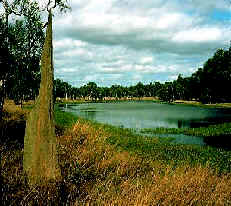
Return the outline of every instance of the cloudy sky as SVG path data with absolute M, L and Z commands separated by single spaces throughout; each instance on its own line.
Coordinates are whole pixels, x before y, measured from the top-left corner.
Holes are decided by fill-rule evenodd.
M 133 85 L 140 81 L 146 83 L 157 81 L 163 82 L 176 79 L 178 75 L 188 76 L 201 67 L 206 60 L 213 55 L 214 51 L 219 48 L 229 48 L 231 37 L 231 1 L 227 0 L 207 0 L 205 1 L 197 0 L 118 0 L 71 0 L 72 11 L 64 15 L 56 15 L 54 22 L 54 55 L 55 77 L 68 82 L 74 86 L 82 86 L 90 81 L 94 81 L 100 86 L 111 86 L 112 84 L 129 85 Z

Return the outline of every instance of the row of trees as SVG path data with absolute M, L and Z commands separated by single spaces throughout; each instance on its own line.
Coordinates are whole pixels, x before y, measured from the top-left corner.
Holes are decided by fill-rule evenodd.
M 231 47 L 228 50 L 220 49 L 215 52 L 214 56 L 206 61 L 203 67 L 199 69 L 189 77 L 178 76 L 177 80 L 163 83 L 157 82 L 152 82 L 148 84 L 144 84 L 140 82 L 133 86 L 126 87 L 119 85 L 113 85 L 110 87 L 99 87 L 94 81 L 78 88 L 73 86 L 66 82 L 59 79 L 54 80 L 54 96 L 60 98 L 73 99 L 84 98 L 94 100 L 102 100 L 106 98 L 111 97 L 118 99 L 122 98 L 147 97 L 156 97 L 164 101 L 171 102 L 177 99 L 186 100 L 196 100 L 204 103 L 227 102 L 231 102 L 231 95 L 228 91 L 229 85 L 231 85 Z M 35 28 L 31 30 L 32 27 L 26 19 L 18 21 L 8 26 L 8 39 L 1 35 L 0 48 L 1 52 L 0 59 L 1 68 L 0 75 L 0 92 L 4 90 L 6 96 L 11 99 L 14 99 L 17 104 L 29 99 L 35 99 L 38 94 L 40 78 L 40 62 L 41 50 L 44 40 L 44 33 L 41 25 L 37 26 L 37 31 Z M 1 32 L 3 33 L 6 28 L 3 20 L 0 21 Z M 28 43 L 28 38 L 33 39 Z
M 171 102 L 177 99 L 188 100 L 194 99 L 205 103 L 224 102 L 231 101 L 231 96 L 227 89 L 231 82 L 231 46 L 228 50 L 218 49 L 212 57 L 206 61 L 203 67 L 199 69 L 189 77 L 178 76 L 177 80 L 163 83 L 157 82 L 152 82 L 148 84 L 144 84 L 140 82 L 134 86 L 126 87 L 119 85 L 113 85 L 110 87 L 99 87 L 96 83 L 92 82 L 78 88 L 71 85 L 59 79 L 55 80 L 54 85 L 54 91 L 55 97 L 72 99 L 83 98 L 87 98 L 93 100 L 102 100 L 108 97 L 113 97 L 117 99 L 123 98 L 144 97 L 157 97 L 164 101 Z M 35 99 L 38 94 L 40 79 L 40 62 L 42 47 L 45 38 L 43 24 L 40 18 L 40 14 L 37 9 L 37 4 L 32 4 L 24 11 L 25 15 L 20 20 L 12 21 L 10 24 L 8 19 L 10 15 L 14 15 L 13 9 L 8 11 L 7 15 L 0 16 L 0 106 L 0 112 L 4 101 L 4 96 L 14 100 L 17 104 L 30 99 Z
M 144 97 L 157 97 L 164 101 L 171 102 L 177 99 L 188 100 L 194 99 L 205 103 L 222 102 L 226 102 L 231 100 L 230 94 L 227 90 L 231 82 L 231 47 L 228 50 L 218 49 L 212 57 L 206 61 L 203 67 L 199 69 L 189 77 L 178 76 L 177 80 L 163 83 L 157 82 L 152 82 L 148 84 L 144 84 L 140 82 L 134 86 L 126 87 L 119 85 L 113 85 L 110 87 L 99 87 L 96 83 L 91 82 L 81 87 L 77 88 L 59 79 L 55 80 L 54 85 L 54 91 L 55 97 L 74 99 L 81 98 L 86 98 L 94 100 L 102 100 L 108 97 L 113 97 L 117 99 L 123 98 Z M 10 18 L 21 12 L 19 11 L 15 14 L 15 9 L 14 5 L 5 5 L 6 12 L 0 18 L 0 108 L 1 112 L 5 96 L 12 99 L 18 104 L 22 103 L 24 100 L 35 99 L 39 93 L 40 75 L 40 63 L 42 48 L 45 39 L 43 22 L 41 21 L 40 14 L 36 2 L 32 3 L 28 2 L 29 6 L 25 7 L 22 19 L 8 22 Z
M 35 2 L 29 1 L 24 2 L 23 12 L 21 6 L 18 10 L 19 2 L 15 1 L 11 4 L 4 0 L 3 5 L 5 12 L 0 17 L 0 83 L 0 106 L 1 104 L 0 112 L 6 96 L 11 99 L 14 99 L 17 104 L 27 99 L 34 99 L 38 94 L 40 79 L 40 59 L 45 37 L 43 25 L 38 8 L 38 4 Z M 20 15 L 20 18 L 16 17 Z
M 76 88 L 60 80 L 55 80 L 55 88 L 53 92 L 53 62 L 52 29 L 52 10 L 58 5 L 61 11 L 67 8 L 66 0 L 49 0 L 46 4 L 46 9 L 49 15 L 47 26 L 45 44 L 44 39 L 43 25 L 40 19 L 41 10 L 39 9 L 37 1 L 23 0 L 16 0 L 11 4 L 6 0 L 2 0 L 4 12 L 0 19 L 1 34 L 0 49 L 0 101 L 1 111 L 5 96 L 12 97 L 16 102 L 19 100 L 35 98 L 39 89 L 39 95 L 33 108 L 28 116 L 24 140 L 23 170 L 28 174 L 30 184 L 36 184 L 48 180 L 56 180 L 61 178 L 61 174 L 58 162 L 56 143 L 54 119 L 53 96 L 70 98 L 74 99 L 78 97 L 87 97 L 94 100 L 106 97 L 114 97 L 118 99 L 122 97 L 130 97 L 157 96 L 161 99 L 171 102 L 175 99 L 198 99 L 204 102 L 230 101 L 230 94 L 226 91 L 231 82 L 230 61 L 231 48 L 226 51 L 221 49 L 216 52 L 213 57 L 206 62 L 203 68 L 200 69 L 190 77 L 184 78 L 180 75 L 176 81 L 171 82 L 167 82 L 163 84 L 157 82 L 146 85 L 139 83 L 134 86 L 126 87 L 115 85 L 109 87 L 98 87 L 95 82 L 90 82 L 86 85 L 80 88 Z M 24 18 L 9 24 L 9 17 L 11 14 L 18 15 Z M 39 70 L 41 66 L 41 82 L 39 81 L 40 77 Z M 40 82 L 40 89 L 39 87 L 36 82 Z
M 163 83 L 157 82 L 152 82 L 146 85 L 140 82 L 134 86 L 126 87 L 118 85 L 113 85 L 110 87 L 98 87 L 96 83 L 91 82 L 79 88 L 73 87 L 69 84 L 59 79 L 55 80 L 55 97 L 74 99 L 81 98 L 87 98 L 93 100 L 102 100 L 108 97 L 113 97 L 117 99 L 124 98 L 131 98 L 136 97 L 140 98 L 145 97 L 156 97 L 164 101 L 171 102 L 178 99 L 183 100 L 196 100 L 204 103 L 231 102 L 231 94 L 228 89 L 231 84 L 231 46 L 228 50 L 222 49 L 218 49 L 212 57 L 206 61 L 203 67 L 199 69 L 189 77 L 182 77 L 182 75 L 178 76 L 177 80 Z
M 157 96 L 155 92 L 157 88 L 159 88 L 161 84 L 159 82 L 151 83 L 148 85 L 144 85 L 144 84 L 140 82 L 136 85 L 134 86 L 126 87 L 119 85 L 113 85 L 110 87 L 98 87 L 96 83 L 94 82 L 90 82 L 83 86 L 79 88 L 73 87 L 69 84 L 59 79 L 55 79 L 55 97 L 62 98 L 70 99 L 85 98 L 93 100 L 102 100 L 108 97 L 113 97 L 117 99 L 124 98 L 130 98 L 137 97 L 141 98 L 145 96 L 149 97 L 153 96 Z

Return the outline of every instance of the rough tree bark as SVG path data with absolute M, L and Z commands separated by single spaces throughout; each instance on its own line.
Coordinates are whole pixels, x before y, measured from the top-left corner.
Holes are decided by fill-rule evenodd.
M 50 9 L 48 20 L 48 27 L 47 27 L 45 43 L 43 49 L 41 63 L 41 80 L 39 94 L 34 107 L 29 115 L 26 126 L 26 131 L 24 141 L 24 160 L 23 162 L 24 170 L 27 174 L 31 184 L 36 184 L 45 181 L 57 179 L 60 177 L 60 170 L 58 165 L 57 154 L 57 146 L 55 133 L 54 118 L 53 91 L 53 81 L 54 77 L 53 64 L 53 57 L 52 34 L 52 14 Z
M 3 116 L 3 111 L 4 97 L 3 86 L 3 82 L 4 81 L 0 80 L 0 122 L 2 120 Z

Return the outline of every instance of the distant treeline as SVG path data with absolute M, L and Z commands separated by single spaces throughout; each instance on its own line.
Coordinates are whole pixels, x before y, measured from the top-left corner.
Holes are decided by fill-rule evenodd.
M 96 83 L 91 82 L 81 87 L 77 88 L 59 79 L 55 79 L 54 92 L 55 98 L 64 98 L 73 99 L 84 98 L 94 100 L 102 100 L 106 98 L 113 98 L 118 99 L 122 98 L 147 97 L 156 97 L 164 101 L 171 102 L 177 99 L 186 100 L 197 100 L 204 103 L 231 102 L 231 93 L 229 90 L 231 83 L 231 46 L 228 50 L 222 49 L 218 49 L 212 57 L 206 61 L 203 67 L 199 69 L 189 77 L 178 76 L 177 80 L 162 83 L 158 82 L 152 82 L 148 84 L 139 83 L 135 85 L 127 87 L 119 85 L 113 85 L 110 87 L 99 87 Z M 17 104 L 21 104 L 25 100 L 35 99 L 39 92 L 40 74 L 40 63 L 42 47 L 44 40 L 44 31 L 42 23 L 38 15 L 36 21 L 31 21 L 25 17 L 21 20 L 17 20 L 9 24 L 4 18 L 0 17 L 0 114 L 1 112 L 5 98 L 13 99 Z
M 140 98 L 145 97 L 156 97 L 164 101 L 171 102 L 175 100 L 195 100 L 206 103 L 231 102 L 231 93 L 229 89 L 231 85 L 231 46 L 228 50 L 218 49 L 212 57 L 206 61 L 203 67 L 199 69 L 189 77 L 182 77 L 182 75 L 178 76 L 177 80 L 162 83 L 158 82 L 152 82 L 148 84 L 138 83 L 134 86 L 125 87 L 120 85 L 113 85 L 110 87 L 99 87 L 95 82 L 91 82 L 79 88 L 74 87 L 67 83 L 59 79 L 55 79 L 55 97 L 72 99 L 85 98 L 93 100 L 102 100 L 109 97 L 112 97 L 116 99 L 125 98 L 131 98 L 136 97 Z

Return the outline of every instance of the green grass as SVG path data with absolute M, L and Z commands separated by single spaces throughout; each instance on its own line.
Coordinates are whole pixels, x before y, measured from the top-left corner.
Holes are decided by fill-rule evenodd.
M 103 128 L 106 133 L 110 134 L 106 141 L 106 142 L 115 146 L 118 150 L 122 150 L 126 151 L 140 155 L 145 158 L 156 160 L 160 161 L 166 164 L 170 164 L 176 167 L 184 164 L 209 166 L 215 171 L 222 173 L 226 173 L 231 172 L 231 151 L 228 151 L 221 149 L 208 146 L 188 145 L 178 144 L 168 144 L 171 142 L 171 138 L 167 139 L 166 141 L 162 140 L 164 138 L 152 137 L 146 137 L 141 135 L 137 135 L 133 129 L 129 129 L 103 124 L 88 120 L 84 120 L 92 125 L 95 129 Z M 197 128 L 189 129 L 191 128 L 181 129 L 170 129 L 166 128 L 146 129 L 142 130 L 142 132 L 154 134 L 162 134 L 166 133 L 175 134 L 182 134 L 207 137 L 208 136 L 217 136 L 226 134 L 230 133 L 231 123 L 226 123 L 224 124 L 211 126 L 207 128 Z M 63 127 L 69 127 L 75 123 L 78 118 L 74 115 L 70 113 L 60 111 L 57 107 L 55 111 L 56 123 Z
M 140 135 L 135 134 L 132 129 L 127 129 L 104 124 L 99 123 L 87 120 L 84 120 L 92 125 L 95 129 L 102 128 L 108 134 L 108 138 L 106 140 L 107 143 L 115 146 L 118 151 L 127 151 L 131 153 L 137 154 L 143 158 L 148 159 L 152 161 L 159 161 L 167 165 L 171 165 L 174 167 L 178 167 L 184 165 L 189 165 L 193 166 L 200 165 L 211 168 L 214 172 L 218 172 L 219 174 L 231 172 L 231 151 L 226 150 L 212 147 L 208 146 L 188 145 L 178 144 L 168 144 L 171 139 L 163 141 L 157 137 L 147 137 Z M 223 126 L 225 128 L 227 127 Z
M 138 136 L 129 135 L 126 131 L 126 136 L 123 137 L 120 135 L 115 134 L 107 139 L 107 142 L 116 146 L 117 149 L 124 150 L 135 153 L 147 158 L 154 160 L 160 161 L 166 164 L 170 164 L 176 167 L 183 165 L 188 164 L 192 166 L 199 165 L 208 166 L 219 173 L 226 173 L 231 172 L 231 151 L 226 151 L 222 149 L 219 149 L 208 146 L 186 145 L 176 144 L 172 144 L 161 142 L 154 138 Z
M 77 116 L 67 112 L 61 111 L 58 107 L 58 105 L 55 105 L 55 120 L 56 126 L 64 128 L 71 127 L 78 119 L 78 117 Z
M 72 114 L 73 113 L 65 112 L 63 111 L 59 108 L 60 104 L 55 104 L 54 106 L 54 110 L 55 122 L 56 126 L 63 129 L 70 127 L 78 120 L 78 118 L 77 116 Z M 23 110 L 28 110 L 30 111 L 33 107 L 35 105 L 24 105 L 23 108 Z
M 177 167 L 181 165 L 189 164 L 193 166 L 198 165 L 208 166 L 219 173 L 226 173 L 231 172 L 231 151 L 227 151 L 223 149 L 216 148 L 208 146 L 189 145 L 177 144 L 168 144 L 171 142 L 171 138 L 167 139 L 166 141 L 162 140 L 164 138 L 152 137 L 147 137 L 140 135 L 135 134 L 134 129 L 129 129 L 103 124 L 88 120 L 84 120 L 92 125 L 96 129 L 100 128 L 104 129 L 105 133 L 109 134 L 109 136 L 106 140 L 107 143 L 113 145 L 120 151 L 126 151 L 137 154 L 143 157 L 148 159 L 160 161 L 165 164 L 170 164 L 174 166 L 172 167 Z M 146 129 L 142 130 L 142 132 L 154 134 L 162 134 L 166 133 L 175 134 L 182 134 L 207 137 L 208 136 L 217 136 L 229 133 L 231 127 L 231 123 L 224 124 L 211 126 L 207 128 L 196 128 L 192 129 L 188 128 L 184 129 L 170 129 L 166 128 Z M 63 112 L 57 109 L 55 110 L 56 122 L 61 126 L 71 126 L 78 118 L 70 113 Z
M 100 205 L 123 205 L 125 201 L 129 205 L 194 205 L 215 205 L 219 204 L 224 205 L 230 203 L 231 199 L 230 191 L 231 185 L 230 177 L 231 165 L 231 152 L 210 147 L 204 147 L 188 145 L 175 145 L 162 142 L 157 138 L 144 137 L 141 135 L 134 134 L 134 130 L 121 128 L 81 119 L 76 117 L 72 114 L 60 111 L 56 105 L 55 112 L 56 124 L 60 127 L 67 129 L 65 133 L 57 137 L 59 144 L 59 162 L 63 178 L 61 182 L 53 182 L 33 188 L 30 188 L 24 175 L 22 162 L 23 158 L 23 147 L 17 148 L 11 144 L 0 145 L 0 151 L 1 155 L 0 162 L 0 185 L 2 185 L 2 205 L 83 205 L 87 204 Z M 19 118 L 23 115 L 14 115 Z
M 143 129 L 142 128 L 141 133 L 160 134 L 182 134 L 194 136 L 201 136 L 205 137 L 216 136 L 226 135 L 231 134 L 231 123 L 226 123 L 222 124 L 214 125 L 208 127 L 192 128 L 165 128 L 159 127 L 161 128 L 147 129 Z

